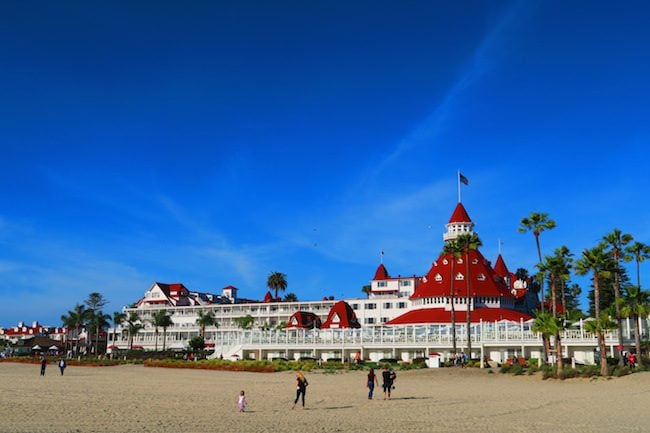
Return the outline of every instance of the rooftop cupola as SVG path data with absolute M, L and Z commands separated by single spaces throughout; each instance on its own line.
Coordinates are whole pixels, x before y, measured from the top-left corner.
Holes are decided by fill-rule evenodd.
M 472 229 L 474 225 L 463 205 L 459 201 L 449 221 L 446 225 L 447 231 L 443 235 L 443 240 L 447 241 L 455 239 L 460 235 L 473 233 Z

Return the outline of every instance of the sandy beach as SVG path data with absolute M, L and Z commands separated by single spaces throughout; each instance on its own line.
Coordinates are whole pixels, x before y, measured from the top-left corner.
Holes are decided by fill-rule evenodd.
M 295 390 L 294 373 L 244 373 L 146 368 L 142 366 L 127 366 L 96 368 L 70 366 L 62 378 L 54 365 L 49 365 L 45 377 L 39 377 L 39 365 L 0 363 L 0 431 L 5 432 L 249 432 L 575 432 L 644 432 L 650 430 L 650 374 L 642 373 L 615 379 L 544 381 L 539 377 L 488 374 L 486 370 L 437 369 L 398 372 L 393 398 L 385 401 L 379 391 L 374 400 L 368 400 L 364 372 L 306 373 L 309 383 L 306 409 L 291 410 Z M 238 393 L 244 389 L 250 405 L 245 413 L 239 413 L 236 406 Z

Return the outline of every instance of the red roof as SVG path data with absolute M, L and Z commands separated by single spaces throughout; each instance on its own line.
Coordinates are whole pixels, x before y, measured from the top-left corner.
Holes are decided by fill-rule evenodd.
M 463 205 L 459 202 L 456 207 L 448 223 L 470 222 L 472 222 L 468 214 Z
M 430 308 L 426 309 L 419 309 L 410 311 L 386 323 L 388 325 L 416 324 L 439 323 L 451 323 L 451 312 L 440 308 Z M 495 321 L 506 320 L 519 322 L 522 318 L 525 322 L 533 318 L 525 313 L 513 310 L 498 308 L 480 308 L 471 312 L 471 323 L 477 323 L 481 321 L 491 322 Z M 466 311 L 455 311 L 455 319 L 457 324 L 466 323 Z
M 450 296 L 451 290 L 451 281 L 454 281 L 454 288 L 458 296 L 466 296 L 466 272 L 465 253 L 460 257 L 455 258 L 450 254 L 442 254 L 433 264 L 426 276 L 416 288 L 412 298 L 433 297 L 441 297 Z M 504 296 L 513 297 L 503 282 L 498 277 L 488 262 L 478 250 L 471 249 L 468 254 L 469 266 L 470 296 Z M 456 261 L 454 265 L 454 278 L 451 277 L 452 260 Z
M 303 328 L 307 329 L 320 328 L 321 324 L 320 318 L 315 314 L 311 312 L 296 311 L 289 319 L 288 323 L 284 328 Z
M 373 280 L 386 280 L 391 278 L 387 270 L 383 264 L 380 264 L 377 269 L 375 274 Z
M 332 306 L 325 322 L 321 326 L 322 329 L 335 328 L 361 328 L 355 313 L 351 306 L 344 301 L 339 301 Z
M 496 261 L 494 268 L 495 273 L 499 276 L 503 278 L 509 277 L 510 273 L 501 255 L 502 254 L 499 254 Z
M 263 302 L 265 303 L 269 303 L 274 301 L 274 299 L 270 292 L 271 291 L 267 291 L 264 297 Z

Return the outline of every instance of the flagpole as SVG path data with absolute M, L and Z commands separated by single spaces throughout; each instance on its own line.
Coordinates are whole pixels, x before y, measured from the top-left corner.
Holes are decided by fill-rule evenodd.
M 460 204 L 461 200 L 461 194 L 460 177 L 460 171 L 459 169 L 457 173 L 457 177 L 458 195 L 458 201 Z

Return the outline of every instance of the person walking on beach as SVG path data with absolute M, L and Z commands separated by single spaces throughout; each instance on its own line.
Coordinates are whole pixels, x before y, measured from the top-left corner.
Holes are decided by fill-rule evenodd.
M 304 410 L 305 402 L 305 398 L 306 390 L 308 383 L 304 375 L 300 372 L 296 372 L 296 397 L 293 404 L 292 409 L 294 409 L 301 396 L 302 398 L 302 407 Z
M 244 390 L 241 390 L 238 399 L 238 404 L 239 412 L 244 412 L 247 403 Z
M 393 386 L 393 383 L 397 375 L 391 370 L 389 370 L 388 366 L 384 366 L 384 369 L 382 373 L 384 397 L 384 400 L 388 398 L 389 400 L 391 397 L 391 390 Z
M 45 376 L 45 372 L 47 364 L 47 362 L 46 358 L 42 356 L 41 359 L 41 367 L 40 374 L 41 376 Z
M 367 376 L 367 387 L 369 391 L 368 394 L 368 399 L 372 399 L 375 386 L 376 384 L 378 387 L 378 380 L 373 368 L 370 368 L 370 370 Z
M 64 359 L 65 358 L 61 358 L 58 364 L 60 369 L 61 376 L 65 375 L 64 374 L 64 371 L 66 367 L 66 363 Z

